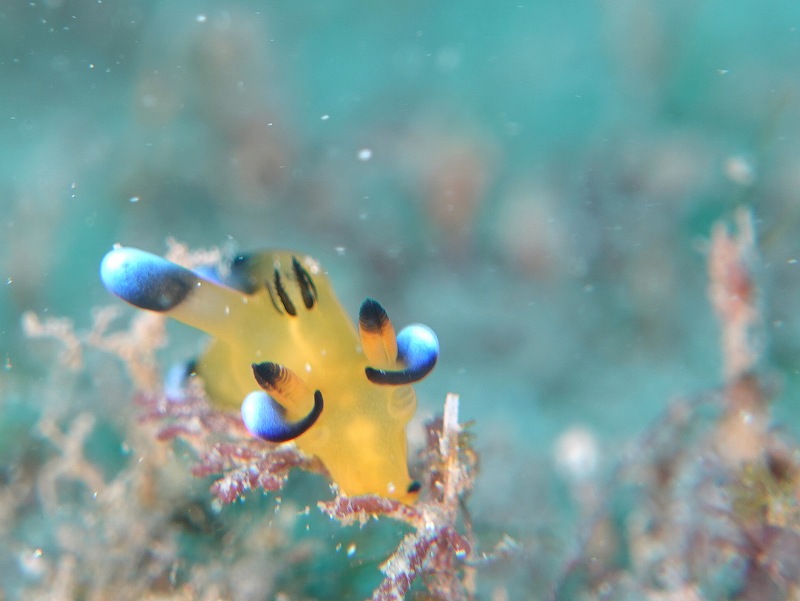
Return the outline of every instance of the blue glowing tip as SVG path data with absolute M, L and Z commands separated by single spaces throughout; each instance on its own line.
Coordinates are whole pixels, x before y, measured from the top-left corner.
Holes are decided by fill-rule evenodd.
M 133 248 L 119 247 L 106 254 L 101 263 L 100 274 L 102 282 L 109 291 L 132 305 L 144 309 L 161 312 L 168 311 L 181 303 L 195 286 L 198 280 L 197 276 L 192 272 L 156 255 Z
M 440 349 L 438 339 L 432 329 L 422 324 L 413 324 L 402 329 L 397 336 L 398 358 L 407 365 L 410 370 L 420 372 L 429 373 L 433 368 L 438 358 Z
M 397 335 L 398 360 L 405 365 L 404 369 L 395 371 L 387 370 L 381 370 L 370 367 L 365 368 L 366 376 L 371 382 L 382 385 L 402 385 L 409 384 L 422 380 L 434 367 L 439 357 L 439 341 L 432 329 L 422 324 L 414 324 L 404 328 Z
M 241 410 L 243 421 L 248 430 L 255 436 L 271 442 L 280 443 L 296 438 L 309 429 L 316 421 L 323 409 L 323 400 L 320 392 L 315 390 L 313 410 L 305 417 L 297 422 L 290 422 L 286 420 L 284 408 L 265 392 L 260 390 L 249 393 L 242 403 Z

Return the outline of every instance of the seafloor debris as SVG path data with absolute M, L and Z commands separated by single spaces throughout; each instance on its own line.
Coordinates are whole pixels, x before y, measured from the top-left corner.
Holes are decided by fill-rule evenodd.
M 413 505 L 374 495 L 347 497 L 339 495 L 331 501 L 319 503 L 321 510 L 344 525 L 363 524 L 368 520 L 383 517 L 401 521 L 411 526 L 414 530 L 404 537 L 394 554 L 380 566 L 386 578 L 372 595 L 375 600 L 402 600 L 415 580 L 423 579 L 430 598 L 451 600 L 468 599 L 474 592 L 474 568 L 468 562 L 474 545 L 469 534 L 462 534 L 459 529 L 463 515 L 463 497 L 471 490 L 478 459 L 466 442 L 458 420 L 458 395 L 451 394 L 446 398 L 444 418 L 428 423 L 422 471 L 427 476 L 420 501 Z M 191 471 L 198 476 L 221 475 L 212 485 L 211 491 L 221 503 L 231 503 L 253 490 L 277 491 L 282 488 L 289 471 L 294 467 L 324 473 L 324 468 L 318 460 L 305 455 L 291 443 L 273 444 L 251 437 L 236 416 L 214 409 L 201 394 L 193 394 L 178 401 L 163 397 L 143 397 L 140 401 L 145 408 L 144 419 L 160 425 L 158 437 L 163 439 L 182 438 L 194 448 L 198 460 Z
M 315 457 L 305 454 L 293 442 L 277 444 L 255 438 L 248 432 L 238 414 L 214 408 L 196 379 L 188 378 L 179 389 L 164 387 L 154 352 L 165 343 L 164 317 L 145 313 L 134 317 L 129 330 L 108 332 L 117 312 L 98 310 L 95 324 L 88 333 L 76 332 L 66 320 L 41 320 L 33 314 L 26 315 L 23 321 L 27 332 L 31 337 L 52 338 L 62 341 L 67 364 L 75 370 L 83 365 L 85 347 L 93 347 L 121 358 L 138 390 L 137 403 L 142 409 L 140 420 L 160 440 L 180 439 L 192 449 L 195 458 L 190 472 L 197 477 L 217 476 L 210 490 L 221 506 L 231 503 L 258 489 L 273 492 L 282 488 L 292 467 L 326 475 L 325 466 Z M 470 561 L 474 546 L 464 503 L 477 471 L 477 458 L 458 422 L 458 395 L 450 394 L 446 399 L 444 417 L 427 424 L 427 446 L 422 450 L 419 473 L 424 481 L 419 502 L 410 506 L 393 499 L 370 495 L 347 497 L 338 494 L 334 500 L 320 503 L 320 510 L 345 525 L 381 517 L 401 521 L 413 529 L 401 540 L 397 549 L 381 566 L 385 578 L 373 595 L 374 600 L 403 599 L 416 580 L 422 582 L 429 598 L 453 600 L 473 598 L 475 590 L 475 569 Z M 190 265 L 202 262 L 178 245 L 173 242 L 171 255 L 184 264 Z
M 738 233 L 734 236 L 722 224 L 715 227 L 709 251 L 710 300 L 721 326 L 724 385 L 719 389 L 671 401 L 661 417 L 632 444 L 614 474 L 603 504 L 587 523 L 551 592 L 551 599 L 574 598 L 577 590 L 584 599 L 704 600 L 727 599 L 770 601 L 799 598 L 800 590 L 800 453 L 796 443 L 769 426 L 770 380 L 757 372 L 762 333 L 754 270 L 755 248 L 750 212 L 742 211 L 737 215 Z
M 774 394 L 773 382 L 758 369 L 763 336 L 755 275 L 756 257 L 750 216 L 743 212 L 738 215 L 738 234 L 717 225 L 709 248 L 710 300 L 721 325 L 722 387 L 669 402 L 660 418 L 628 447 L 604 492 L 594 487 L 596 509 L 586 522 L 551 587 L 549 598 L 668 600 L 734 599 L 768 601 L 800 598 L 800 451 L 795 441 L 770 426 L 770 401 Z M 191 381 L 178 397 L 162 389 L 154 352 L 164 341 L 162 323 L 135 323 L 130 331 L 108 333 L 111 314 L 100 311 L 89 334 L 76 333 L 68 322 L 24 317 L 28 334 L 58 338 L 65 344 L 65 365 L 79 365 L 89 346 L 121 356 L 138 389 L 144 427 L 135 436 L 146 462 L 125 468 L 113 479 L 97 470 L 82 452 L 93 423 L 85 411 L 58 426 L 49 415 L 41 420 L 39 431 L 56 449 L 47 459 L 31 460 L 7 479 L 26 495 L 10 496 L 11 487 L 0 484 L 0 499 L 12 500 L 7 520 L 32 506 L 23 499 L 37 496 L 33 508 L 55 520 L 61 538 L 54 548 L 21 553 L 30 592 L 59 591 L 54 598 L 74 599 L 79 589 L 101 595 L 127 581 L 127 591 L 196 599 L 235 598 L 248 586 L 278 591 L 278 572 L 249 569 L 267 557 L 277 566 L 305 562 L 315 552 L 292 537 L 290 527 L 274 527 L 266 540 L 261 534 L 225 534 L 226 554 L 204 566 L 184 563 L 176 523 L 198 522 L 175 518 L 174 497 L 164 498 L 164 483 L 175 479 L 166 473 L 153 439 L 182 439 L 193 451 L 193 475 L 216 476 L 211 491 L 219 508 L 255 490 L 280 490 L 293 467 L 324 474 L 324 467 L 291 444 L 274 444 L 251 438 L 238 417 L 213 409 Z M 410 529 L 382 565 L 383 579 L 371 597 L 377 600 L 401 600 L 417 591 L 433 599 L 474 599 L 477 567 L 487 555 L 477 553 L 471 522 L 463 506 L 476 474 L 477 458 L 458 422 L 458 396 L 448 395 L 443 418 L 430 422 L 420 462 L 422 493 L 414 506 L 378 496 L 337 497 L 318 505 L 323 512 L 343 525 L 361 525 L 380 517 L 398 521 Z M 98 555 L 93 541 L 106 537 L 119 543 L 124 531 L 136 532 L 137 566 L 126 564 L 125 556 L 115 552 Z M 63 494 L 71 482 L 78 483 L 77 501 L 97 492 L 97 507 L 85 507 Z M 504 536 L 497 555 L 517 544 Z M 76 536 L 76 526 L 92 536 Z

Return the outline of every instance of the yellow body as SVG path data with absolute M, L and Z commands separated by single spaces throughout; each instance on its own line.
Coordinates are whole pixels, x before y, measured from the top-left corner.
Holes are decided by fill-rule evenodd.
M 268 251 L 249 257 L 244 267 L 223 281 L 232 286 L 201 278 L 184 301 L 167 311 L 168 315 L 211 334 L 214 338 L 195 366 L 212 401 L 223 407 L 238 410 L 247 394 L 258 389 L 251 364 L 268 361 L 286 366 L 301 377 L 301 389 L 276 399 L 285 409 L 288 421 L 298 420 L 312 411 L 314 390 L 319 390 L 324 398 L 324 409 L 316 422 L 294 441 L 300 449 L 321 459 L 341 492 L 348 495 L 375 494 L 409 502 L 416 498 L 416 493 L 408 492 L 411 482 L 407 467 L 406 425 L 416 410 L 416 397 L 411 385 L 388 386 L 371 383 L 365 375 L 365 368 L 397 369 L 397 350 L 393 327 L 389 324 L 390 335 L 362 333 L 361 337 L 335 296 L 329 279 L 312 257 L 284 251 Z M 308 309 L 304 306 L 301 283 L 292 259 L 297 261 L 311 280 L 315 297 L 314 307 Z M 275 278 L 276 270 L 280 275 L 280 288 L 296 309 L 296 315 L 289 315 L 278 297 Z M 362 341 L 368 347 L 369 361 L 362 347 Z

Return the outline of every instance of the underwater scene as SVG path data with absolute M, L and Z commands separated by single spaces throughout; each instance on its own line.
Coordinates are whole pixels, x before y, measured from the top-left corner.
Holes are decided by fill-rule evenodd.
M 788 0 L 618 1 L 261 2 L 253 0 L 1 0 L 0 5 L 0 482 L 0 601 L 623 600 L 800 600 L 800 4 Z

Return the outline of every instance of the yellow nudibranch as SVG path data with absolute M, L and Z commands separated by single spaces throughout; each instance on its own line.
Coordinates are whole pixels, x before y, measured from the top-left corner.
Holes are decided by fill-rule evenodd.
M 103 258 L 100 277 L 108 290 L 134 306 L 159 312 L 210 334 L 214 339 L 192 368 L 203 380 L 210 399 L 220 407 L 240 411 L 247 429 L 256 436 L 277 443 L 294 440 L 300 449 L 321 459 L 340 491 L 346 495 L 377 494 L 409 503 L 415 500 L 420 486 L 408 476 L 405 427 L 416 410 L 416 396 L 411 384 L 422 379 L 433 369 L 439 354 L 439 342 L 431 329 L 419 323 L 406 327 L 397 336 L 385 310 L 377 301 L 369 298 L 361 304 L 357 332 L 335 295 L 329 279 L 316 260 L 307 255 L 277 250 L 237 256 L 227 270 L 190 270 L 135 248 L 116 247 Z

